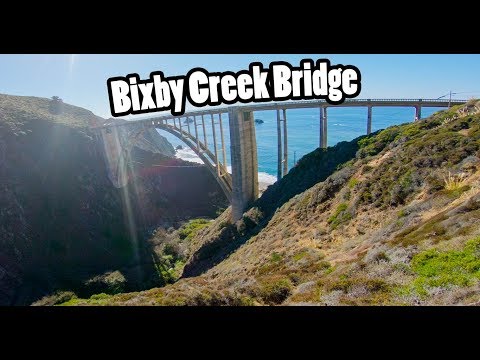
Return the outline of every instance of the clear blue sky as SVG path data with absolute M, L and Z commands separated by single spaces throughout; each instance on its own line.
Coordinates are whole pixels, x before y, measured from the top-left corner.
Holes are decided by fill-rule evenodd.
M 153 71 L 163 71 L 166 76 L 185 75 L 192 67 L 202 67 L 210 71 L 237 71 L 248 68 L 249 62 L 260 61 L 267 67 L 271 61 L 286 61 L 297 67 L 302 58 L 328 58 L 334 64 L 349 64 L 357 66 L 362 74 L 362 91 L 358 98 L 436 98 L 450 91 L 463 93 L 456 96 L 458 98 L 480 97 L 480 55 L 317 55 L 286 55 L 282 54 L 256 55 L 240 54 L 236 55 L 82 55 L 0 55 L 0 93 L 46 97 L 58 96 L 68 103 L 86 108 L 103 117 L 110 117 L 106 80 L 110 77 L 121 76 L 136 72 L 144 79 Z

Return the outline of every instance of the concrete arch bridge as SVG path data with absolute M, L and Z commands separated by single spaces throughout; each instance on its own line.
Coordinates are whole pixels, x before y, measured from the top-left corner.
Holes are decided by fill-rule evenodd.
M 288 153 L 287 110 L 303 108 L 319 108 L 319 147 L 326 148 L 328 131 L 328 107 L 367 107 L 365 132 L 370 135 L 372 126 L 372 107 L 410 107 L 415 109 L 415 120 L 420 120 L 423 107 L 448 107 L 465 103 L 468 100 L 422 99 L 350 99 L 339 105 L 332 105 L 323 100 L 264 103 L 218 108 L 209 108 L 204 110 L 189 112 L 179 117 L 169 115 L 152 117 L 135 121 L 128 121 L 123 123 L 107 124 L 96 128 L 99 137 L 103 142 L 106 152 L 110 152 L 113 156 L 108 156 L 110 169 L 119 177 L 125 165 L 121 154 L 129 149 L 144 129 L 154 128 L 166 131 L 180 139 L 197 154 L 217 180 L 232 206 L 232 216 L 234 221 L 240 219 L 245 209 L 258 198 L 258 171 L 257 148 L 255 132 L 254 111 L 276 110 L 277 118 L 277 133 L 278 145 L 277 178 L 279 179 L 288 173 Z M 231 174 L 227 170 L 227 159 L 226 136 L 229 136 L 230 144 Z M 118 136 L 119 130 L 124 127 L 135 129 L 128 138 Z M 207 130 L 213 138 L 213 147 L 207 139 Z M 225 121 L 228 121 L 229 134 L 225 134 Z

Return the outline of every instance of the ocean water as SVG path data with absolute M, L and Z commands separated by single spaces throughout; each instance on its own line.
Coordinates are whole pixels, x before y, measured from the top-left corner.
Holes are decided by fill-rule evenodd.
M 292 109 L 287 111 L 288 153 L 288 163 L 290 168 L 304 155 L 316 149 L 319 145 L 319 109 Z M 256 124 L 257 151 L 259 168 L 259 181 L 270 184 L 276 181 L 277 169 L 277 136 L 276 111 L 260 111 L 254 113 L 254 118 L 263 120 L 264 124 Z M 349 141 L 359 136 L 366 134 L 367 118 L 367 108 L 362 107 L 356 108 L 336 108 L 330 107 L 328 111 L 328 146 L 332 146 L 341 141 Z M 396 107 L 374 107 L 372 111 L 372 132 L 394 125 L 413 121 L 416 111 L 412 108 Z M 173 146 L 182 145 L 183 149 L 177 151 L 177 157 L 197 163 L 202 163 L 201 159 L 179 139 L 164 131 L 158 130 L 160 134 L 169 140 Z M 229 136 L 228 115 L 224 114 L 222 118 L 226 148 L 227 162 L 230 170 Z M 214 150 L 212 125 L 210 116 L 205 116 L 205 133 L 209 149 Z M 422 108 L 422 119 L 441 109 L 437 108 Z M 220 155 L 221 143 L 219 133 L 218 116 L 215 116 L 217 143 Z M 203 139 L 203 131 L 202 126 L 198 126 L 198 135 Z M 194 133 L 194 126 L 190 124 L 191 132 Z

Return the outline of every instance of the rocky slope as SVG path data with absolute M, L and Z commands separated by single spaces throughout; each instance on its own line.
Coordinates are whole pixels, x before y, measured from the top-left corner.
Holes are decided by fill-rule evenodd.
M 90 127 L 106 121 L 84 109 L 43 98 L 0 95 L 0 304 L 27 304 L 56 289 L 69 288 L 80 292 L 88 278 L 110 271 L 121 270 L 121 277 L 126 277 L 125 289 L 147 288 L 156 284 L 156 270 L 152 263 L 152 246 L 144 241 L 151 231 L 161 225 L 166 227 L 175 226 L 185 219 L 202 216 L 214 216 L 219 207 L 226 207 L 226 199 L 206 168 L 172 158 L 174 151 L 171 145 L 154 131 L 145 134 L 131 151 L 131 182 L 125 188 L 115 189 L 109 180 L 102 146 L 98 144 Z M 189 180 L 193 177 L 198 180 L 193 183 Z M 187 165 L 195 167 L 170 167 Z
M 87 299 L 76 298 L 73 294 L 62 300 L 68 305 L 223 305 L 285 304 L 341 305 L 480 304 L 480 101 L 471 101 L 465 106 L 454 107 L 419 122 L 397 126 L 323 150 L 318 149 L 305 157 L 284 179 L 269 188 L 239 222 L 228 224 L 229 209 L 210 224 L 184 237 L 178 236 L 177 244 L 187 247 L 188 259 L 183 278 L 173 285 L 146 291 L 120 294 L 114 296 L 100 295 Z M 51 297 L 46 303 L 62 303 Z

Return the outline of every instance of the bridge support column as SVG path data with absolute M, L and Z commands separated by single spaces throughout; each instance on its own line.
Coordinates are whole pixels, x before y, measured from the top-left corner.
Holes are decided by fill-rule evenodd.
M 202 123 L 203 132 L 204 144 L 205 149 L 208 149 L 207 137 L 206 132 L 206 128 L 204 119 L 204 115 L 201 115 Z
M 179 129 L 182 139 L 184 138 L 181 119 L 180 117 L 178 118 L 179 124 Z
M 241 219 L 244 212 L 258 197 L 258 169 L 257 150 L 255 134 L 255 128 L 252 111 L 245 112 L 236 107 L 229 108 L 229 121 L 231 149 L 232 173 L 232 220 L 235 221 Z
M 226 152 L 224 138 L 223 127 L 221 113 L 219 115 L 219 121 L 221 138 L 222 150 L 222 157 L 223 161 L 224 173 L 227 171 Z
M 280 111 L 281 110 L 277 109 L 277 181 L 281 179 L 282 177 L 282 163 L 281 165 L 282 157 L 282 132 L 281 128 Z
M 415 107 L 415 121 L 417 121 L 421 119 L 421 107 L 422 106 L 418 105 L 416 106 Z
M 214 153 L 216 161 L 216 168 L 218 177 L 221 177 L 219 164 L 219 159 L 217 147 L 216 134 L 215 123 L 213 114 L 211 114 L 211 121 L 213 138 L 214 146 Z
M 367 135 L 371 134 L 372 122 L 372 106 L 368 106 L 367 126 Z
M 284 139 L 283 137 L 284 142 L 283 147 L 283 176 L 285 176 L 288 172 L 288 145 L 287 126 L 286 109 L 283 109 L 283 133 Z
M 327 148 L 327 107 L 320 107 L 320 142 L 319 147 L 324 149 Z
M 281 118 L 280 113 L 280 109 L 277 109 L 277 180 L 279 180 L 288 173 L 288 139 L 287 132 L 286 113 L 286 109 L 282 109 L 283 115 L 283 119 Z M 282 149 L 282 121 L 283 123 L 283 152 Z
M 198 132 L 198 128 L 196 120 L 196 116 L 194 116 L 194 125 L 195 135 L 197 150 L 198 151 L 200 152 L 200 148 Z

